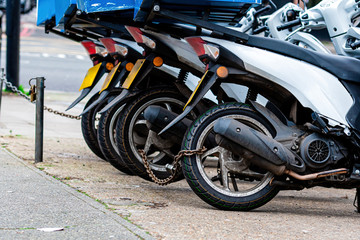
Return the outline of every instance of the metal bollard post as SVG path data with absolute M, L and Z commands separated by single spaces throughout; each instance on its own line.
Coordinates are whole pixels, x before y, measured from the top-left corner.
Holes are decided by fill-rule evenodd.
M 0 114 L 1 116 L 1 112 L 2 96 L 3 87 L 4 77 L 5 77 L 4 74 L 4 70 L 2 67 L 2 72 L 0 82 Z M 1 48 L 1 43 L 0 46 Z M 1 50 L 0 53 L 1 55 Z
M 37 77 L 36 80 L 36 123 L 35 144 L 35 163 L 43 162 L 43 130 L 44 110 L 44 82 L 45 78 L 43 77 Z

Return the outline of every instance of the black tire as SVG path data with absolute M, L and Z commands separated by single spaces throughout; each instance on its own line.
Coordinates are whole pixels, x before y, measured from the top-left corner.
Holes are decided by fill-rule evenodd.
M 97 125 L 96 121 L 97 113 L 101 108 L 99 110 L 99 106 L 93 108 L 82 116 L 81 121 L 81 128 L 84 140 L 92 152 L 96 155 L 104 160 L 106 160 L 105 156 L 101 153 L 100 147 L 97 140 Z M 89 100 L 86 104 L 84 109 L 85 109 L 91 104 L 98 99 L 99 95 L 98 93 L 95 93 Z
M 185 157 L 182 162 L 182 167 L 184 175 L 191 188 L 202 200 L 215 207 L 224 210 L 232 210 L 247 211 L 261 206 L 270 201 L 278 193 L 279 189 L 275 186 L 271 186 L 270 182 L 273 177 L 271 173 L 258 169 L 251 168 L 252 175 L 246 173 L 245 171 L 235 176 L 230 173 L 222 175 L 222 171 L 220 165 L 220 158 L 217 158 L 218 162 L 214 156 L 220 156 L 221 151 L 227 150 L 218 148 L 216 142 L 212 141 L 210 135 L 213 139 L 214 134 L 212 127 L 215 121 L 220 118 L 227 117 L 236 119 L 268 135 L 274 135 L 274 131 L 268 121 L 252 110 L 246 105 L 239 103 L 229 103 L 216 106 L 212 108 L 196 119 L 189 128 L 183 140 L 182 149 L 189 150 L 193 150 L 205 146 L 209 152 L 205 152 L 202 156 L 196 155 Z M 228 151 L 232 159 L 241 159 L 241 156 L 235 156 Z M 227 179 L 228 187 L 223 186 L 224 179 Z M 248 186 L 255 181 L 255 186 L 251 187 Z M 218 155 L 214 154 L 218 150 Z M 247 188 L 245 190 L 239 187 Z M 210 156 L 211 149 L 213 151 Z
M 118 148 L 116 144 L 116 137 L 115 129 L 117 122 L 119 116 L 123 110 L 124 104 L 118 104 L 103 113 L 102 112 L 99 122 L 97 131 L 97 135 L 98 143 L 100 147 L 102 153 L 109 162 L 116 168 L 122 172 L 127 173 L 125 174 L 133 175 L 132 171 L 128 168 L 126 163 L 122 159 L 119 152 Z
M 157 105 L 164 106 L 166 103 L 171 104 L 171 110 L 177 113 L 181 113 L 186 100 L 181 94 L 174 90 L 162 89 L 158 89 L 156 90 L 149 90 L 145 92 L 131 102 L 128 102 L 117 122 L 116 133 L 116 140 L 121 157 L 131 171 L 141 177 L 147 180 L 151 180 L 145 168 L 141 157 L 138 152 L 139 149 L 143 149 L 149 132 L 145 124 L 136 124 L 136 122 L 141 122 L 142 114 L 147 107 L 151 105 Z M 173 159 L 157 149 L 152 149 L 152 153 L 155 155 L 153 159 L 156 163 L 149 164 L 156 177 L 163 179 L 169 177 L 171 174 L 166 170 L 165 165 L 173 162 Z M 171 149 L 173 154 L 176 155 L 180 149 L 181 145 L 180 143 Z M 174 180 L 178 180 L 183 178 L 181 170 Z M 159 152 L 158 155 L 154 153 Z

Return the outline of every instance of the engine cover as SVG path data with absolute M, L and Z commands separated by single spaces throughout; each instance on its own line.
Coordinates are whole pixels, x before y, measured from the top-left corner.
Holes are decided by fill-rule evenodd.
M 300 154 L 302 158 L 305 162 L 307 166 L 313 169 L 320 169 L 326 167 L 327 165 L 334 164 L 345 157 L 346 151 L 340 151 L 344 148 L 331 139 L 324 137 L 317 133 L 312 133 L 303 139 L 300 145 Z

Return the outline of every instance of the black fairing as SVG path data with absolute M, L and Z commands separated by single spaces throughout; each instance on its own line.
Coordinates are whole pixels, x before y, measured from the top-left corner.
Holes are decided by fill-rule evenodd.
M 223 65 L 229 67 L 240 68 L 245 69 L 243 61 L 238 57 L 226 48 L 223 47 L 213 42 L 207 41 L 206 42 L 213 44 L 217 47 L 219 48 L 220 54 L 219 58 L 216 61 L 217 64 Z
M 220 46 L 219 45 L 220 54 L 219 59 L 215 62 L 217 62 L 217 64 L 225 65 L 225 66 L 237 68 L 241 67 L 241 69 L 245 69 L 245 67 L 243 61 L 238 57 L 232 53 L 227 49 Z
M 353 105 L 352 106 L 348 112 L 346 116 L 346 118 L 350 126 L 354 129 L 358 131 L 360 131 L 360 81 L 346 81 L 342 80 L 343 84 L 350 93 L 354 101 Z

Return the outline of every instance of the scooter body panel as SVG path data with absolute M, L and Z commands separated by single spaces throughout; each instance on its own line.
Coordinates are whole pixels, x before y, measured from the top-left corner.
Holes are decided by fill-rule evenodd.
M 298 46 L 313 50 L 319 52 L 330 54 L 332 54 L 331 53 L 318 39 L 312 35 L 308 33 L 300 32 L 298 32 L 294 34 L 289 38 L 288 42 L 298 45 Z
M 341 83 L 338 78 L 324 70 L 305 62 L 268 51 L 239 44 L 224 40 L 216 39 L 217 44 L 229 49 L 244 62 L 246 70 L 263 77 L 283 87 L 293 94 L 303 106 L 311 109 L 335 120 L 335 122 L 330 122 L 331 125 L 335 125 L 339 122 L 347 126 L 348 125 L 345 117 L 354 102 L 350 94 Z M 204 40 L 211 42 L 215 41 L 213 38 L 203 37 Z

